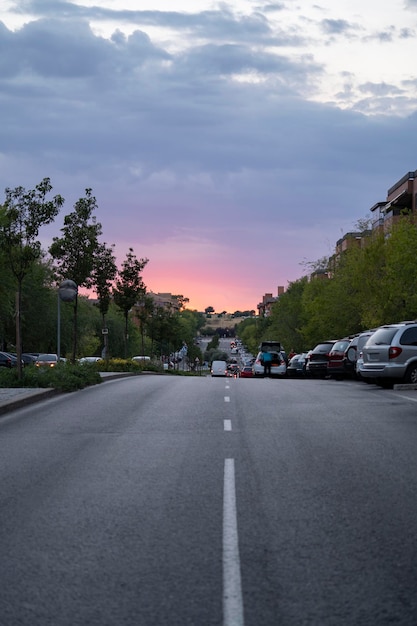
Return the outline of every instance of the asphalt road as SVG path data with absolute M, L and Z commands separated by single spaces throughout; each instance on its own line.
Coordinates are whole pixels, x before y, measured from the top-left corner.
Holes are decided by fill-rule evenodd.
M 3 416 L 0 422 L 0 626 L 262 626 L 417 625 L 417 396 L 357 383 L 314 380 L 229 379 L 201 377 L 144 376 L 119 380 L 71 394 L 57 396 Z

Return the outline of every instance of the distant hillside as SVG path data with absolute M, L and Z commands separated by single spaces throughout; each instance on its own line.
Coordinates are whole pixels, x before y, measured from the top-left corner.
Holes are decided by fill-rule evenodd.
M 238 324 L 246 318 L 242 317 L 234 317 L 230 314 L 222 315 L 220 317 L 216 314 L 212 314 L 212 316 L 206 319 L 206 326 L 213 329 L 220 328 L 234 328 Z

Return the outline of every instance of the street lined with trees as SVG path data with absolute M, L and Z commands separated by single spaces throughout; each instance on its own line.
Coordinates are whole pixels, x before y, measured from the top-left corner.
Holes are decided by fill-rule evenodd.
M 85 196 L 76 201 L 72 211 L 65 215 L 60 237 L 54 237 L 47 252 L 40 247 L 39 232 L 42 227 L 54 221 L 65 201 L 59 194 L 49 199 L 53 188 L 49 179 L 45 178 L 34 190 L 27 191 L 22 187 L 7 189 L 4 203 L 0 209 L 0 348 L 20 354 L 24 352 L 57 352 L 57 310 L 58 290 L 62 281 L 73 281 L 78 289 L 94 293 L 97 298 L 91 299 L 79 292 L 73 302 L 59 307 L 61 353 L 73 362 L 80 356 L 97 354 L 106 357 L 130 357 L 136 354 L 147 354 L 160 357 L 180 349 L 184 343 L 191 346 L 191 357 L 201 356 L 197 347 L 193 347 L 193 339 L 204 324 L 204 316 L 194 311 L 184 311 L 187 300 L 183 295 L 176 296 L 178 306 L 175 310 L 155 304 L 149 296 L 142 274 L 149 259 L 137 258 L 133 248 L 129 248 L 120 270 L 116 265 L 114 246 L 101 241 L 102 227 L 95 214 L 99 207 L 91 189 L 85 189 Z
M 250 351 L 254 352 L 262 339 L 278 338 L 288 351 L 292 349 L 297 352 L 309 349 L 321 341 L 340 338 L 388 323 L 417 319 L 417 292 L 415 287 L 417 283 L 417 225 L 409 216 L 404 216 L 392 227 L 388 236 L 377 231 L 365 238 L 365 245 L 351 248 L 342 253 L 338 258 L 332 257 L 321 259 L 316 268 L 320 270 L 291 283 L 285 291 L 272 306 L 271 316 L 263 318 L 248 319 L 238 324 L 236 332 Z

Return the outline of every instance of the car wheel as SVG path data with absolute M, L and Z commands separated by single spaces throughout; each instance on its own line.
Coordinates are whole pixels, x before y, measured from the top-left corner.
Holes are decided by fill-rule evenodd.
M 417 363 L 413 363 L 415 364 L 410 365 L 405 375 L 405 381 L 406 383 L 417 384 Z

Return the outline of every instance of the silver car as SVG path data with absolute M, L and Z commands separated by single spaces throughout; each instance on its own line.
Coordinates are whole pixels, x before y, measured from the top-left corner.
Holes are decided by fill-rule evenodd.
M 281 352 L 271 351 L 270 352 L 272 356 L 271 367 L 270 372 L 271 376 L 282 377 L 286 377 L 287 367 L 286 362 L 284 357 Z M 260 351 L 252 365 L 252 369 L 254 377 L 264 377 L 264 372 L 263 353 L 264 352 Z
M 360 373 L 363 378 L 370 378 L 387 387 L 394 382 L 417 383 L 417 323 L 413 321 L 387 325 L 378 328 L 368 339 L 362 350 L 363 362 L 361 366 Z

